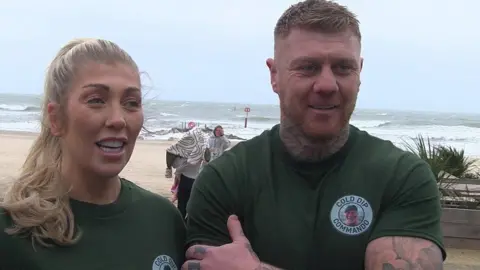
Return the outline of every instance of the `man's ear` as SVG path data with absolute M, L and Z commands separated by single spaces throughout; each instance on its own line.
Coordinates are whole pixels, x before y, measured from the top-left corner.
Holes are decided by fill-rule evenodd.
M 61 136 L 62 134 L 61 130 L 62 132 L 61 120 L 59 116 L 60 106 L 56 103 L 48 103 L 47 108 L 48 119 L 50 124 L 50 132 L 51 132 L 53 136 Z
M 269 70 L 270 76 L 270 80 L 273 91 L 278 94 L 277 75 L 277 69 L 275 64 L 275 60 L 271 58 L 269 58 L 266 60 L 266 64 Z

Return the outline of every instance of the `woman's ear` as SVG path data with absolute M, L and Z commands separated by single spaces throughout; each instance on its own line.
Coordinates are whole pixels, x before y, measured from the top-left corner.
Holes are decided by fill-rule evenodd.
M 48 121 L 49 119 L 50 128 L 50 132 L 51 132 L 53 136 L 61 136 L 62 134 L 61 129 L 62 131 L 61 124 L 61 120 L 59 116 L 60 106 L 56 103 L 48 103 L 47 107 Z

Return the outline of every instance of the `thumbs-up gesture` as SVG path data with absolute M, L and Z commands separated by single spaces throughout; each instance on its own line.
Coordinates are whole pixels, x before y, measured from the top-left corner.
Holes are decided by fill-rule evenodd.
M 182 266 L 181 270 L 238 270 L 253 270 L 260 267 L 261 263 L 252 249 L 249 241 L 245 236 L 242 228 L 237 216 L 233 215 L 228 218 L 227 225 L 232 241 L 232 243 L 217 247 L 202 245 L 195 245 L 190 247 L 186 252 L 186 257 L 187 261 Z

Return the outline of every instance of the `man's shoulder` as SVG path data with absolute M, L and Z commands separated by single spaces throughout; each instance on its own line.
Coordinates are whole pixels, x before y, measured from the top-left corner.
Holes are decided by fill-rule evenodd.
M 273 135 L 276 131 L 277 129 L 276 125 L 273 129 L 269 129 L 264 131 L 260 134 L 250 139 L 237 143 L 230 151 L 233 151 L 234 153 L 245 152 L 245 151 L 249 152 L 258 150 L 266 148 L 270 149 L 270 143 Z
M 235 145 L 229 150 L 225 152 L 218 158 L 212 163 L 215 168 L 219 168 L 232 165 L 234 164 L 238 166 L 245 165 L 250 162 L 255 162 L 260 159 L 264 159 L 266 155 L 267 156 L 271 154 L 271 140 L 274 130 L 266 130 L 259 135 L 247 140 L 239 142 Z
M 249 177 L 252 170 L 264 170 L 266 166 L 261 165 L 266 163 L 272 155 L 271 142 L 272 130 L 266 130 L 261 134 L 248 140 L 240 142 L 204 167 L 196 180 L 196 187 L 200 189 L 209 189 L 218 184 L 218 181 L 223 182 L 225 186 L 235 189 L 240 185 L 245 184 Z
M 408 167 L 414 167 L 425 163 L 422 159 L 415 154 L 399 147 L 392 142 L 372 135 L 365 131 L 357 129 L 356 131 L 358 134 L 356 143 L 354 147 L 357 154 L 362 157 L 363 162 L 375 164 L 374 165 L 378 168 L 389 165 Z
M 427 162 L 422 159 L 416 154 L 394 145 L 391 141 L 385 140 L 369 134 L 364 131 L 358 131 L 358 139 L 355 145 L 355 149 L 349 159 L 349 163 L 356 169 L 351 170 L 357 175 L 361 175 L 367 179 L 371 179 L 366 181 L 377 188 L 374 190 L 384 190 L 388 196 L 393 198 L 397 191 L 402 188 L 413 187 L 424 183 L 428 183 L 432 185 L 436 182 L 435 178 Z

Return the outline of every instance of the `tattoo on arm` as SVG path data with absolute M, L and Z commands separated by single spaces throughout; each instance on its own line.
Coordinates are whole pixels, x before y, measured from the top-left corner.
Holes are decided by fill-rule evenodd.
M 379 269 L 388 270 L 443 270 L 443 260 L 441 250 L 436 244 L 424 239 L 408 237 L 384 237 L 372 241 L 367 248 L 365 264 L 367 270 L 375 270 Z

